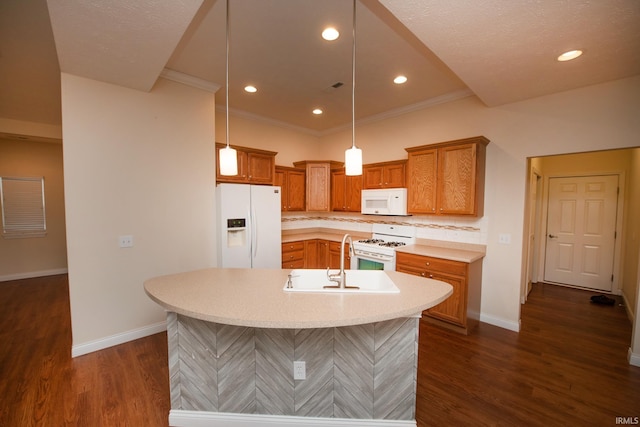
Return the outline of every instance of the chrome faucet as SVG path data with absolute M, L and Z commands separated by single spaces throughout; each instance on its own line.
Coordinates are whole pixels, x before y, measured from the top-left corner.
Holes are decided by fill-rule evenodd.
M 330 274 L 330 269 L 331 268 L 327 267 L 327 276 L 329 281 L 338 283 L 335 285 L 328 285 L 323 288 L 342 288 L 340 289 L 349 288 L 357 289 L 360 287 L 354 286 L 347 286 L 346 279 L 346 275 L 344 263 L 345 255 L 344 257 L 346 240 L 348 239 L 350 244 L 349 249 L 349 255 L 353 257 L 353 242 L 351 236 L 348 234 L 344 234 L 341 244 L 341 248 L 340 255 L 341 253 L 340 264 L 340 271 L 336 274 Z

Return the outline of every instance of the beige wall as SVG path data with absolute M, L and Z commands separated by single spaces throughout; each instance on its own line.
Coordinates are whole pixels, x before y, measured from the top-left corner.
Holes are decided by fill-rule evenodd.
M 5 139 L 0 139 L 0 176 L 29 177 L 45 177 L 45 205 L 47 232 L 45 237 L 10 239 L 0 238 L 0 281 L 54 274 L 65 273 L 67 269 L 64 200 L 62 144 Z
M 74 356 L 161 330 L 164 326 L 165 312 L 147 297 L 143 289 L 144 280 L 159 275 L 215 266 L 214 151 L 214 94 L 162 79 L 147 93 L 82 78 L 62 73 L 63 144 L 70 293 Z M 135 247 L 122 249 L 118 244 L 119 235 L 133 235 Z
M 321 154 L 322 147 L 319 143 L 319 137 L 289 127 L 275 126 L 265 121 L 254 120 L 232 113 L 229 118 L 230 144 L 254 148 L 259 148 L 277 152 L 276 159 L 276 164 L 280 166 L 293 166 L 293 162 L 309 159 L 317 159 Z M 224 112 L 216 111 L 216 141 L 222 143 L 226 142 L 226 116 Z
M 640 263 L 639 262 L 640 256 L 640 149 L 632 151 L 629 156 L 629 160 L 631 165 L 630 172 L 627 177 L 627 184 L 625 198 L 627 202 L 625 212 L 625 227 L 623 235 L 624 239 L 623 254 L 624 263 L 622 291 L 627 304 L 627 309 L 633 312 L 637 325 L 640 319 L 640 314 L 634 309 L 640 305 L 638 298 L 638 288 Z M 640 354 L 640 340 L 636 341 L 637 348 L 636 352 Z M 637 335 L 640 336 L 640 328 L 638 328 Z
M 62 133 L 62 126 L 53 124 L 30 122 L 5 118 L 0 117 L 0 132 L 16 135 L 27 136 L 38 139 L 61 143 Z

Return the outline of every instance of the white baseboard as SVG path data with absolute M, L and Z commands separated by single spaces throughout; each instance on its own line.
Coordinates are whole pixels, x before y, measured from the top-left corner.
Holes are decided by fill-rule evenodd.
M 624 292 L 621 292 L 621 297 L 622 295 L 623 302 L 627 315 L 630 320 L 631 324 L 633 325 L 635 321 L 635 317 L 630 304 Z
M 201 411 L 171 410 L 169 416 L 169 425 L 173 427 L 278 427 L 282 426 L 303 427 L 416 427 L 416 420 L 384 420 L 362 419 L 328 418 L 250 414 L 224 413 Z
M 628 351 L 628 358 L 629 364 L 635 366 L 640 367 L 640 354 L 638 353 L 633 353 L 631 346 Z
M 59 268 L 61 269 L 56 269 L 36 271 L 30 272 L 18 273 L 0 276 L 0 282 L 7 281 L 18 280 L 32 278 L 48 276 L 63 274 L 68 274 L 68 268 Z
M 132 330 L 91 341 L 85 343 L 72 345 L 71 357 L 76 357 L 96 351 L 148 336 L 165 331 L 166 331 L 166 322 L 162 321 L 157 323 Z
M 486 323 L 506 329 L 517 332 L 521 331 L 520 330 L 520 319 L 516 322 L 504 319 L 481 313 L 479 321 Z

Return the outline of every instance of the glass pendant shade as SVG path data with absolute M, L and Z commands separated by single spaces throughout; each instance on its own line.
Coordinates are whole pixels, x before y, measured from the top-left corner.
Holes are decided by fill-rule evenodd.
M 236 150 L 228 146 L 219 150 L 219 154 L 220 174 L 226 176 L 232 176 L 238 174 L 237 161 L 237 154 Z
M 354 146 L 353 146 L 345 151 L 345 174 L 351 176 L 362 175 L 362 150 Z

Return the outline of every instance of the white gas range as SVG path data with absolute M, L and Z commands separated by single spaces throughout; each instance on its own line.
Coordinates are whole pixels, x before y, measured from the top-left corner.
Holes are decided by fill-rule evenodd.
M 414 244 L 416 240 L 415 233 L 416 235 L 415 227 L 411 226 L 404 226 L 381 224 L 374 224 L 372 231 L 373 233 L 371 239 L 364 239 L 353 242 L 353 246 L 354 254 L 351 259 L 351 269 L 358 269 L 395 270 L 396 259 L 395 252 L 397 247 Z

